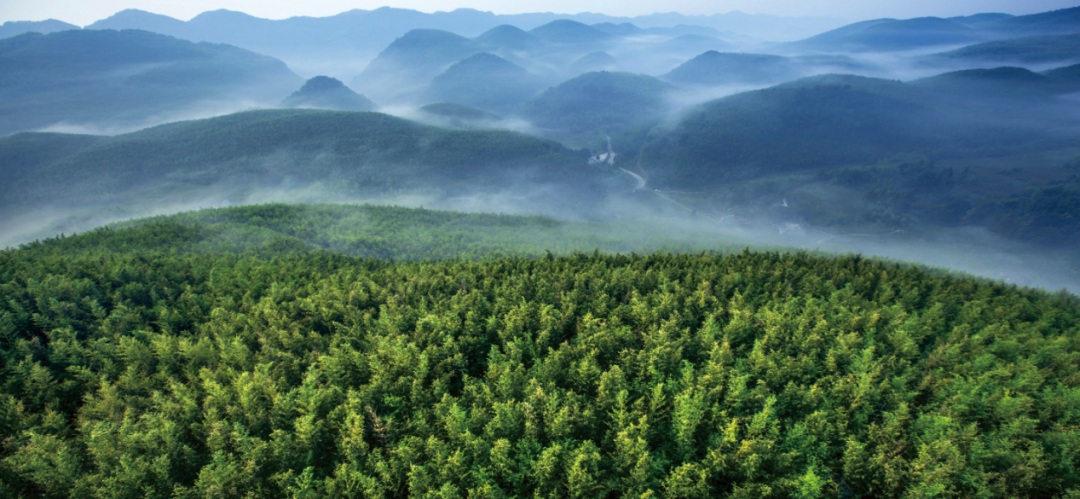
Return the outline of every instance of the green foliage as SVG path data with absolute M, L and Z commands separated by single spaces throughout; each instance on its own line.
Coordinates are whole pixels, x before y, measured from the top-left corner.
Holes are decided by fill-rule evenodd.
M 1055 186 L 1041 189 L 1033 189 L 1028 192 L 981 206 L 973 212 L 972 218 L 989 226 L 1007 236 L 1040 244 L 1075 249 L 1080 242 L 1080 190 L 1073 186 Z
M 1076 299 L 858 258 L 767 253 L 544 256 L 400 263 L 313 251 L 236 255 L 205 244 L 217 228 L 241 225 L 275 234 L 327 228 L 326 241 L 363 217 L 391 232 L 415 224 L 542 228 L 557 222 L 542 218 L 436 215 L 420 210 L 269 206 L 205 212 L 0 251 L 0 486 L 11 497 L 806 497 L 1064 497 L 1080 487 L 1080 303 Z
M 0 171 L 0 183 L 11 186 L 25 175 L 33 172 L 38 168 L 53 162 L 99 142 L 103 138 L 98 136 L 51 133 L 21 133 L 4 139 L 0 148 L 0 164 L 5 165 Z

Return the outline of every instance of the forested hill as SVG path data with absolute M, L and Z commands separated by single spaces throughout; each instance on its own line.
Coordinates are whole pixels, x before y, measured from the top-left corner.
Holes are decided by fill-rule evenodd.
M 985 67 L 989 64 L 1048 63 L 1058 63 L 1075 62 L 1080 60 L 1080 34 L 1071 34 L 1067 35 L 1052 35 L 1012 38 L 971 45 L 950 51 L 922 57 L 920 63 L 930 65 L 941 65 L 967 63 L 974 67 Z
M 646 252 L 661 251 L 729 253 L 750 246 L 749 240 L 701 229 L 661 223 L 568 221 L 536 216 L 519 216 L 500 214 L 471 214 L 387 206 L 329 204 L 284 205 L 270 204 L 204 210 L 135 220 L 115 224 L 75 236 L 52 238 L 23 245 L 19 252 L 39 256 L 98 256 L 118 253 L 231 254 L 271 257 L 311 251 L 327 251 L 354 256 L 401 260 L 427 260 L 442 259 L 487 260 L 502 256 L 542 257 L 549 253 L 564 255 L 576 252 Z
M 669 110 L 665 97 L 674 91 L 674 87 L 651 76 L 617 72 L 600 71 L 581 75 L 545 91 L 522 106 L 522 114 L 540 127 L 577 133 L 604 132 L 656 120 Z
M 273 258 L 209 252 L 130 251 L 96 243 L 109 235 L 102 232 L 0 253 L 0 491 L 6 497 L 418 497 L 906 497 L 910 496 L 1071 497 L 1080 489 L 1080 405 L 1080 306 L 1075 299 L 968 278 L 932 275 L 915 267 L 883 264 L 853 256 L 834 258 L 769 253 L 585 256 L 399 263 L 308 250 Z M 213 217 L 243 216 L 255 226 L 280 226 L 272 209 L 261 218 L 254 212 L 211 212 Z M 156 232 L 163 248 L 183 235 Z M 410 223 L 427 215 L 412 211 Z
M 134 129 L 180 117 L 215 114 L 265 104 L 275 104 L 304 83 L 282 61 L 232 46 L 190 42 L 140 30 L 69 30 L 49 34 L 29 33 L 0 40 L 0 129 L 0 136 L 57 125 Z
M 1079 89 L 1072 80 L 1059 83 L 1017 67 L 989 71 L 952 73 L 909 83 L 847 75 L 824 75 L 800 79 L 763 90 L 747 92 L 705 103 L 687 112 L 684 119 L 674 127 L 658 127 L 642 151 L 642 163 L 650 172 L 655 186 L 685 189 L 716 184 L 727 179 L 763 171 L 774 173 L 818 167 L 867 163 L 903 153 L 925 153 L 937 157 L 988 157 L 1073 146 L 1078 122 L 1073 114 L 1063 110 L 1056 96 Z M 1027 74 L 1045 85 L 1017 85 L 1027 80 L 1006 79 L 999 76 Z
M 62 157 L 38 162 L 36 167 L 22 172 L 17 180 L 0 187 L 0 195 L 8 207 L 42 203 L 75 205 L 119 201 L 128 202 L 146 195 L 163 196 L 178 192 L 213 187 L 240 189 L 290 182 L 293 186 L 316 182 L 339 193 L 356 195 L 422 189 L 456 195 L 507 188 L 520 182 L 560 187 L 562 193 L 573 198 L 572 192 L 592 192 L 601 171 L 585 166 L 585 159 L 555 143 L 518 133 L 503 131 L 456 131 L 427 126 L 383 114 L 303 110 L 263 110 L 164 125 L 129 134 L 101 139 Z M 22 135 L 0 140 L 0 158 L 9 150 L 39 136 Z M 39 146 L 50 140 L 68 142 L 64 136 L 41 137 Z M 48 147 L 38 147 L 39 155 L 53 154 Z

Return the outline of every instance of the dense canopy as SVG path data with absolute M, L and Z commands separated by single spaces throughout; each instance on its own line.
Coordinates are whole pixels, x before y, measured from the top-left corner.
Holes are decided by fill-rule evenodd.
M 50 241 L 0 253 L 0 491 L 8 497 L 662 497 L 1046 497 L 1080 493 L 1080 341 L 1080 310 L 1076 299 L 865 259 L 776 253 L 605 255 L 398 263 L 293 247 L 276 257 L 215 252 L 190 253 L 119 244 L 133 227 Z M 266 213 L 244 212 L 257 224 Z

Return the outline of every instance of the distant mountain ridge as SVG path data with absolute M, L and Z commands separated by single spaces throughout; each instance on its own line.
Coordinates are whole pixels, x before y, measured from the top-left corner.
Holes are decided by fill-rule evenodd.
M 338 29 L 343 23 L 372 22 L 371 28 L 388 31 L 395 25 L 408 24 L 401 34 L 410 29 L 422 28 L 445 29 L 472 36 L 502 24 L 510 24 L 527 31 L 561 18 L 591 25 L 605 23 L 616 25 L 630 23 L 641 28 L 667 28 L 679 25 L 694 25 L 766 38 L 770 35 L 798 36 L 802 33 L 811 34 L 839 26 L 844 22 L 840 19 L 822 16 L 791 17 L 762 14 L 747 14 L 735 11 L 724 14 L 702 15 L 687 15 L 671 12 L 629 17 L 596 13 L 560 14 L 550 12 L 517 14 L 501 14 L 465 8 L 428 14 L 408 9 L 382 7 L 374 10 L 356 9 L 325 17 L 294 17 L 278 21 L 258 18 L 240 12 L 221 10 L 205 12 L 186 22 L 174 19 L 169 29 L 198 31 L 215 22 L 230 16 L 267 27 L 276 24 L 280 26 L 317 26 L 324 29 Z M 129 9 L 85 27 L 89 29 L 116 29 L 118 24 L 146 21 L 138 17 L 146 19 L 168 17 L 134 9 Z M 230 36 L 224 32 L 219 36 Z
M 1074 7 L 1029 15 L 1000 18 L 980 24 L 978 28 L 1012 37 L 1017 36 L 1026 36 L 1060 34 L 1067 34 L 1080 32 L 1080 7 Z
M 871 20 L 853 24 L 796 42 L 785 44 L 789 48 L 832 51 L 879 52 L 901 51 L 933 46 L 969 44 L 986 40 L 989 36 L 976 29 L 956 21 L 933 17 L 925 17 L 905 20 L 887 19 Z
M 775 84 L 814 74 L 833 73 L 850 73 L 858 69 L 870 69 L 863 63 L 844 55 L 797 56 L 790 57 L 768 54 L 744 53 L 723 53 L 715 51 L 707 51 L 679 66 L 661 78 L 677 84 L 707 86 L 741 84 L 757 85 L 764 84 Z
M 705 29 L 682 26 L 663 30 L 664 34 L 656 34 L 656 29 L 643 29 L 628 23 L 587 25 L 576 21 L 561 19 L 526 31 L 511 25 L 497 26 L 472 39 L 444 30 L 414 29 L 392 42 L 351 82 L 351 86 L 383 103 L 419 105 L 446 100 L 502 113 L 510 110 L 508 105 L 494 107 L 477 100 L 460 100 L 427 88 L 429 84 L 444 84 L 446 72 L 459 71 L 454 67 L 483 53 L 504 60 L 530 73 L 530 77 L 521 79 L 512 93 L 531 96 L 535 87 L 557 85 L 585 73 L 605 70 L 649 74 L 660 72 L 642 69 L 643 61 L 663 61 L 670 65 L 708 50 L 735 46 L 713 36 L 697 33 Z M 472 83 L 458 86 L 463 90 L 474 92 L 507 93 L 496 88 L 497 79 L 478 78 Z M 504 103 L 525 101 L 519 96 Z
M 412 10 L 385 7 L 373 10 L 353 10 L 326 17 L 296 17 L 280 20 L 262 19 L 239 12 L 224 10 L 204 12 L 186 22 L 144 11 L 129 9 L 89 25 L 86 29 L 142 29 L 193 41 L 205 41 L 235 45 L 284 60 L 300 74 L 326 74 L 340 78 L 352 78 L 362 67 L 335 67 L 328 61 L 347 57 L 362 65 L 373 58 L 385 47 L 412 29 L 435 29 L 452 32 L 467 37 L 474 37 L 500 25 L 511 25 L 527 31 L 562 18 L 586 24 L 609 23 L 613 25 L 632 23 L 642 29 L 670 29 L 679 25 L 696 25 L 695 31 L 733 31 L 756 38 L 783 40 L 809 36 L 844 24 L 841 20 L 822 17 L 800 18 L 745 14 L 737 12 L 707 16 L 689 16 L 675 13 L 650 15 L 631 18 L 588 13 L 570 15 L 549 13 L 501 15 L 469 9 L 427 14 Z
M 948 18 L 926 17 L 900 20 L 896 19 L 880 19 L 857 22 L 798 41 L 782 44 L 781 47 L 790 50 L 861 51 L 901 51 L 948 45 L 964 45 L 1012 38 L 1080 33 L 1080 7 L 1076 7 L 1028 15 L 1018 16 L 990 13 Z
M 54 19 L 50 19 L 43 21 L 9 21 L 0 26 L 0 39 L 10 38 L 24 33 L 35 32 L 46 34 L 60 31 L 81 29 L 81 27 Z

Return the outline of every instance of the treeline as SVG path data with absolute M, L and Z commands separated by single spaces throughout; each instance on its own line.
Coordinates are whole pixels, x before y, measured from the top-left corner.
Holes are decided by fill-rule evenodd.
M 30 248 L 0 252 L 0 495 L 17 497 L 1071 497 L 1080 494 L 1080 306 L 1076 299 L 851 257 L 834 258 L 768 253 L 540 257 L 465 261 L 394 263 L 317 251 L 278 257 L 171 253 L 167 250 L 46 252 Z

